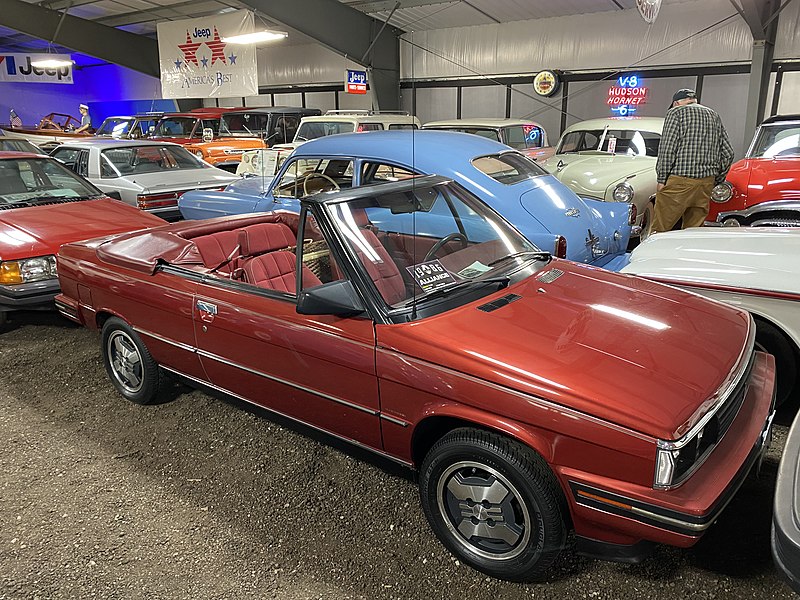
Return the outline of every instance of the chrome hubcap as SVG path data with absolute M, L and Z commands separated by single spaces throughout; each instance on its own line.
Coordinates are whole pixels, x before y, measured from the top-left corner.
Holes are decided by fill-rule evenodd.
M 464 461 L 450 466 L 439 479 L 437 489 L 438 506 L 444 521 L 456 540 L 471 551 L 484 557 L 496 560 L 507 560 L 516 556 L 525 549 L 530 538 L 530 516 L 527 508 L 516 488 L 500 473 L 478 462 Z
M 123 389 L 130 393 L 136 393 L 143 387 L 143 369 L 141 357 L 132 339 L 124 331 L 115 331 L 109 337 L 107 343 L 107 352 L 115 379 Z

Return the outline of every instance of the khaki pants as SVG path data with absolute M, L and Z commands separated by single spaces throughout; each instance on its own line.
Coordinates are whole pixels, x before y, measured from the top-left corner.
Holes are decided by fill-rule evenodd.
M 657 192 L 651 233 L 670 231 L 678 221 L 682 218 L 682 228 L 698 227 L 703 225 L 709 211 L 710 194 L 714 184 L 714 176 L 696 179 L 673 175 L 667 179 L 666 184 L 662 190 Z

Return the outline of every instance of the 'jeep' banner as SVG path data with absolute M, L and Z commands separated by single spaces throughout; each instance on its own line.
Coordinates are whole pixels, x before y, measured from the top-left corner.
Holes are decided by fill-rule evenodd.
M 256 47 L 251 44 L 233 44 L 224 42 L 223 38 L 254 32 L 254 14 L 248 11 L 237 11 L 231 13 L 187 20 L 162 22 L 157 25 L 162 91 L 163 98 L 196 98 L 249 96 L 258 94 Z
M 73 84 L 73 78 L 72 65 L 61 67 L 45 68 L 32 66 L 30 62 L 42 59 L 54 59 L 71 61 L 71 56 L 67 54 L 0 54 L 0 82 L 19 82 L 52 83 Z

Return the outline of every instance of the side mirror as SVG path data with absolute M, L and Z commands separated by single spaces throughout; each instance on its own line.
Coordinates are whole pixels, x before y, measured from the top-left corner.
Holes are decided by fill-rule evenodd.
M 298 314 L 315 315 L 353 316 L 362 313 L 365 309 L 354 288 L 349 280 L 337 280 L 305 290 L 301 291 L 296 309 Z
M 120 192 L 115 190 L 115 191 L 106 192 L 106 196 L 118 200 L 122 200 L 121 194 Z
M 214 139 L 214 134 L 213 129 L 209 128 L 204 128 L 202 131 L 202 138 L 204 142 L 210 142 Z

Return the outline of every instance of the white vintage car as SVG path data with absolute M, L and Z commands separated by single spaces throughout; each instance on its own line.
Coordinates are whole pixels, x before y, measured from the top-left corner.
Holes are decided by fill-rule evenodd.
M 797 259 L 800 254 L 800 228 L 693 228 L 685 230 L 660 233 L 649 237 L 631 253 L 629 263 L 622 272 L 674 285 L 747 310 L 753 314 L 757 325 L 756 343 L 776 357 L 777 377 L 777 400 L 779 404 L 798 391 L 797 369 L 800 364 L 800 264 Z
M 495 118 L 469 118 L 438 121 L 425 123 L 422 128 L 475 134 L 503 143 L 538 161 L 542 161 L 553 156 L 555 149 L 550 146 L 546 130 L 540 124 L 530 120 Z
M 567 128 L 558 143 L 555 155 L 541 164 L 579 196 L 614 202 L 633 202 L 638 210 L 637 225 L 641 226 L 641 239 L 647 238 L 652 220 L 657 181 L 655 168 L 664 120 L 660 117 L 610 117 L 582 121 Z

